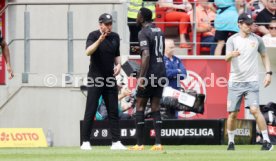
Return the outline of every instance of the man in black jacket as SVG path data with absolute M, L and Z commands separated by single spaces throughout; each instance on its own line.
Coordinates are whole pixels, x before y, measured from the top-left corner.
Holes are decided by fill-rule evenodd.
M 265 8 L 259 13 L 258 14 L 256 18 L 256 22 L 258 25 L 258 30 L 262 35 L 269 34 L 268 25 L 271 21 L 271 20 L 276 19 L 276 0 L 267 0 L 266 8 Z
M 93 120 L 95 116 L 100 96 L 102 95 L 106 105 L 108 113 L 108 118 L 110 122 L 111 133 L 112 137 L 112 143 L 111 150 L 124 150 L 126 149 L 119 140 L 120 138 L 119 119 L 118 112 L 118 91 L 115 76 L 119 74 L 121 69 L 120 54 L 120 39 L 118 34 L 112 31 L 112 15 L 105 13 L 99 17 L 99 30 L 96 30 L 90 33 L 87 39 L 85 52 L 87 56 L 90 56 L 90 63 L 88 75 L 88 91 L 85 114 L 84 117 L 82 131 L 82 138 L 83 142 L 81 148 L 83 150 L 91 150 L 90 139 L 91 132 L 93 125 Z

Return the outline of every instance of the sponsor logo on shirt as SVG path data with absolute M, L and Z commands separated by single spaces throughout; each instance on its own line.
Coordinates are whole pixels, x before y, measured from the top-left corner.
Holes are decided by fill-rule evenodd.
M 256 41 L 255 43 L 254 41 L 250 43 L 251 47 L 254 48 L 256 47 Z
M 154 32 L 161 32 L 161 29 L 159 28 L 151 28 L 151 31 Z
M 146 46 L 147 45 L 147 41 L 141 41 L 140 44 L 140 46 Z

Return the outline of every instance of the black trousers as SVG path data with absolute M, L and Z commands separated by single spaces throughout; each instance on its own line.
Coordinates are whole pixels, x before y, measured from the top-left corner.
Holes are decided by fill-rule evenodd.
M 117 142 L 120 138 L 119 120 L 118 111 L 118 91 L 117 86 L 115 81 L 115 86 L 111 87 L 107 86 L 106 83 L 103 87 L 99 87 L 93 86 L 89 84 L 88 91 L 86 106 L 86 108 L 83 122 L 82 133 L 82 140 L 85 141 L 90 141 L 91 131 L 92 131 L 94 118 L 96 113 L 100 96 L 102 95 L 105 102 L 108 114 L 110 129 L 112 137 L 112 142 Z

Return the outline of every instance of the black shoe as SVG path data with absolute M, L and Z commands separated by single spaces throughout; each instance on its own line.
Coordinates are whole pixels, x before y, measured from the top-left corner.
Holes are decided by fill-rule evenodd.
M 232 142 L 231 141 L 228 145 L 227 151 L 228 150 L 235 150 L 235 144 Z
M 266 139 L 263 143 L 261 150 L 271 151 L 273 149 L 273 145 L 269 142 L 266 141 Z

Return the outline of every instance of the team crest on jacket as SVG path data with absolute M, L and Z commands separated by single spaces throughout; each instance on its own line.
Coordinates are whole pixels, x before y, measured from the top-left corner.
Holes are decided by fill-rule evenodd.
M 252 41 L 250 44 L 252 48 L 255 48 L 256 46 L 256 42 Z

